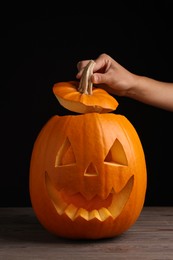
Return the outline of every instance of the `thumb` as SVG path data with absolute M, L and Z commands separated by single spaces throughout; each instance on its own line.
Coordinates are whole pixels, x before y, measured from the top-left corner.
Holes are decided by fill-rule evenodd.
M 94 84 L 98 84 L 105 83 L 106 85 L 106 78 L 105 74 L 98 73 L 94 73 L 92 76 L 92 81 Z

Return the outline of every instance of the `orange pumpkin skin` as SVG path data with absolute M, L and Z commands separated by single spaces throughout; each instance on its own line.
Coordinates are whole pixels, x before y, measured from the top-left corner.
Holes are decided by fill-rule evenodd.
M 53 92 L 60 104 L 67 109 L 74 112 L 81 113 L 89 113 L 93 112 L 102 113 L 106 113 L 114 111 L 117 108 L 118 104 L 117 100 L 111 96 L 108 92 L 103 89 L 99 88 L 92 88 L 92 93 L 91 95 L 79 92 L 78 90 L 79 86 L 79 82 L 77 81 L 71 81 L 67 82 L 59 82 L 53 85 Z
M 30 194 L 32 206 L 40 222 L 50 232 L 61 237 L 76 239 L 96 239 L 114 237 L 121 234 L 130 228 L 135 222 L 140 214 L 144 204 L 147 182 L 146 167 L 145 158 L 141 142 L 135 129 L 125 116 L 108 113 L 106 114 L 92 113 L 72 116 L 53 116 L 45 125 L 36 139 L 33 149 L 30 167 Z

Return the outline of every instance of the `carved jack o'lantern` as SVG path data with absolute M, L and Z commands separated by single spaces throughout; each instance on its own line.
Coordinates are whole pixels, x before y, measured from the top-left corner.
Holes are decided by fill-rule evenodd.
M 143 207 L 146 190 L 146 167 L 144 153 L 140 140 L 136 131 L 127 118 L 123 116 L 110 113 L 98 113 L 93 110 L 99 108 L 90 102 L 89 108 L 86 104 L 81 103 L 80 107 L 79 101 L 72 102 L 67 98 L 63 100 L 61 96 L 61 103 L 73 111 L 78 110 L 83 114 L 78 115 L 54 116 L 47 122 L 36 139 L 32 154 L 30 170 L 30 195 L 33 208 L 39 220 L 46 229 L 55 234 L 62 237 L 73 238 L 83 238 L 96 239 L 116 236 L 122 233 L 135 223 Z M 57 93 L 62 84 L 55 84 L 54 89 L 54 93 L 59 96 Z M 107 109 L 102 104 L 101 106 L 103 110 Z M 114 102 L 114 109 L 118 103 Z M 88 109 L 93 112 L 84 112 Z M 86 94 L 76 93 L 79 95 L 88 95 Z

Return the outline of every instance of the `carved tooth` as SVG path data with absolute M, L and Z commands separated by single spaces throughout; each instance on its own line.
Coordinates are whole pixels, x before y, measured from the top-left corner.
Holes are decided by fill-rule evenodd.
M 71 204 L 69 205 L 68 206 L 65 210 L 64 212 L 72 221 L 74 219 L 77 211 L 77 209 L 73 204 Z
M 81 217 L 87 220 L 88 220 L 88 211 L 87 210 L 83 208 L 79 208 L 77 211 L 76 216 L 75 214 L 75 219 L 80 216 Z
M 59 204 L 61 203 L 57 204 L 56 205 L 52 199 L 52 201 L 52 202 L 55 208 L 59 215 L 62 215 L 63 214 L 65 209 L 66 209 L 67 205 L 68 204 L 63 203 Z
M 102 221 L 106 220 L 108 217 L 112 217 L 112 215 L 109 211 L 109 210 L 103 207 L 104 208 L 99 209 L 99 213 Z
M 95 209 L 95 210 L 90 211 L 89 214 L 89 220 L 94 219 L 92 218 L 96 218 L 100 220 L 101 221 L 102 220 L 98 211 L 98 210 Z
M 115 194 L 115 192 L 114 188 L 112 188 L 110 193 Z

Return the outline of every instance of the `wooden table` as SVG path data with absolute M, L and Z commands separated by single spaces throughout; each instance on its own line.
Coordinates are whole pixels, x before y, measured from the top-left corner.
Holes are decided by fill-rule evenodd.
M 96 241 L 73 241 L 56 237 L 46 231 L 40 224 L 36 218 L 32 208 L 0 208 L 0 260 L 53 260 L 59 260 L 63 259 L 76 260 L 94 259 L 97 260 L 102 259 L 109 260 L 107 259 L 115 260 L 123 259 L 132 260 L 149 260 L 162 260 L 169 259 L 173 260 L 173 207 L 145 207 L 137 221 L 130 229 L 120 236 L 112 239 L 107 239 Z

